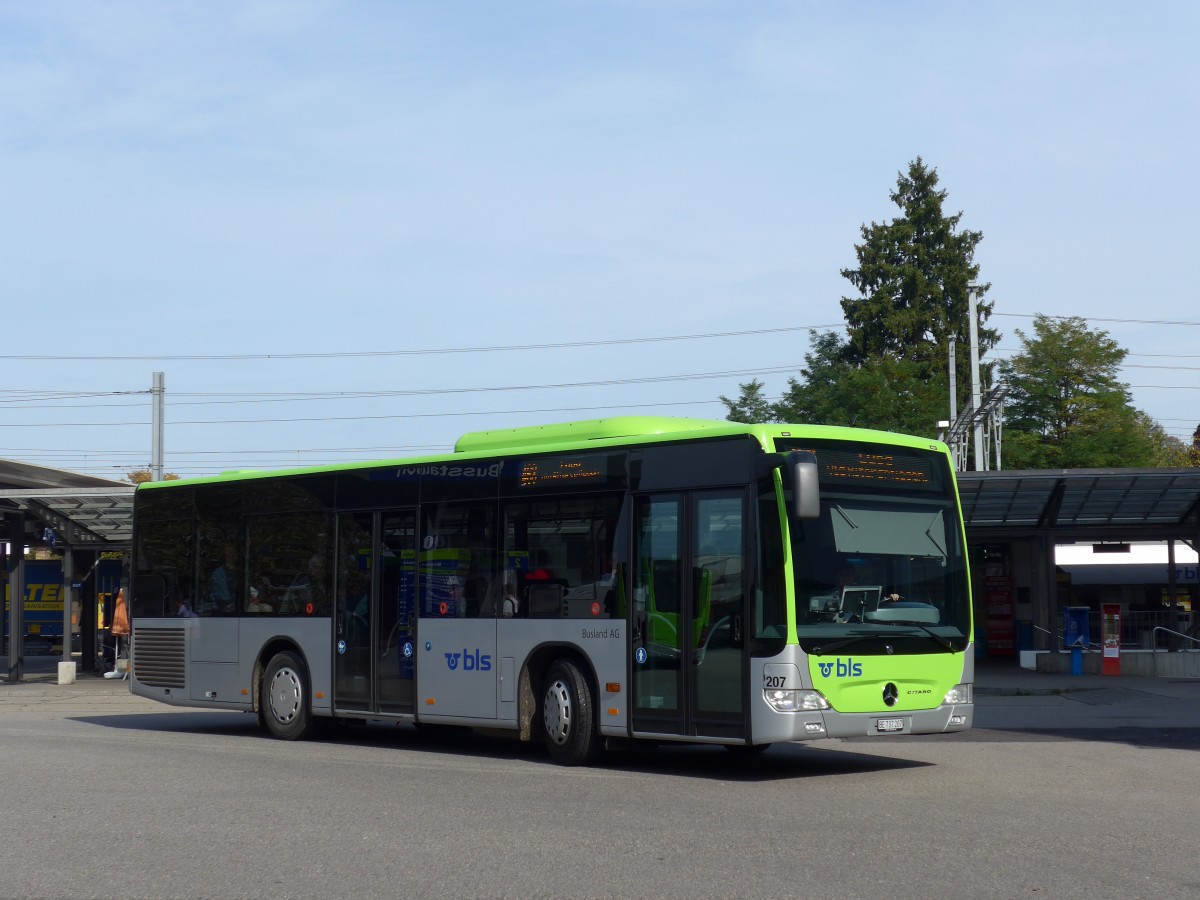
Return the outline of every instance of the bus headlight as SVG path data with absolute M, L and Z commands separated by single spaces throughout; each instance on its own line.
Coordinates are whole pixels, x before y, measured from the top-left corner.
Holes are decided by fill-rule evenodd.
M 765 692 L 767 702 L 778 712 L 792 712 L 826 710 L 830 708 L 829 703 L 819 691 L 813 690 L 769 690 Z
M 950 705 L 965 704 L 972 704 L 972 685 L 968 683 L 966 684 L 958 684 L 948 691 L 944 699 L 944 704 Z

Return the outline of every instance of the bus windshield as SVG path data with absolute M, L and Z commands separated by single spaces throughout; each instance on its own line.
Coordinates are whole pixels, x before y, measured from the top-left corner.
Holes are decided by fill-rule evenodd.
M 854 644 L 852 653 L 919 653 L 964 651 L 970 636 L 970 614 L 965 555 L 953 484 L 945 457 L 937 452 L 828 441 L 780 442 L 782 450 L 805 449 L 817 454 L 822 508 L 818 519 L 791 521 L 791 542 L 794 567 L 797 633 L 806 652 L 831 653 Z

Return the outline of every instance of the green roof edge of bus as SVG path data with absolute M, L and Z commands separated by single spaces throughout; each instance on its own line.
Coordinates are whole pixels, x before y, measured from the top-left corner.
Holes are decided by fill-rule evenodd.
M 563 444 L 578 441 L 589 441 L 642 437 L 665 434 L 690 434 L 732 424 L 716 420 L 676 417 L 624 416 L 570 422 L 471 432 L 462 435 L 455 444 L 455 453 L 471 453 L 490 452 L 501 449 Z
M 307 475 L 375 468 L 392 465 L 446 462 L 465 455 L 480 456 L 519 452 L 554 452 L 579 451 L 595 447 L 621 446 L 634 440 L 656 443 L 687 438 L 732 436 L 742 434 L 752 436 L 765 445 L 768 440 L 779 437 L 873 440 L 909 447 L 936 450 L 949 454 L 948 447 L 935 439 L 854 427 L 788 423 L 747 424 L 722 420 L 659 416 L 625 416 L 464 433 L 456 442 L 453 452 L 341 463 L 319 466 L 253 470 L 233 470 L 214 475 L 139 484 L 138 490 L 168 488 L 173 486 L 294 475 Z

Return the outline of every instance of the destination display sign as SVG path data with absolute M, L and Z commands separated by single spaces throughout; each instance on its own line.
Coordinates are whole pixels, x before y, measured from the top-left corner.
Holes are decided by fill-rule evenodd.
M 556 486 L 560 487 L 602 481 L 607 477 L 602 467 L 602 457 L 576 457 L 549 457 L 523 461 L 520 466 L 519 487 L 524 488 L 531 488 Z
M 841 442 L 797 441 L 786 446 L 780 441 L 780 450 L 806 450 L 815 454 L 817 459 L 820 484 L 831 486 L 840 484 L 854 486 L 906 486 L 916 490 L 940 489 L 943 482 L 941 473 L 945 466 L 944 456 L 933 452 L 908 451 L 892 447 L 885 448 L 872 445 L 852 445 Z

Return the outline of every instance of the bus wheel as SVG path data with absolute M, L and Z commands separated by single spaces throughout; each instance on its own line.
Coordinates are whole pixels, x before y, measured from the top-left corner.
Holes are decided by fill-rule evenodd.
M 542 703 L 543 734 L 549 754 L 555 762 L 565 765 L 579 765 L 595 761 L 602 745 L 596 729 L 593 698 L 588 681 L 575 663 L 568 660 L 559 660 L 551 665 L 546 677 Z
M 268 731 L 275 737 L 287 740 L 295 740 L 305 737 L 312 729 L 312 716 L 309 706 L 306 666 L 297 655 L 288 650 L 275 654 L 270 661 L 261 684 L 260 708 Z

